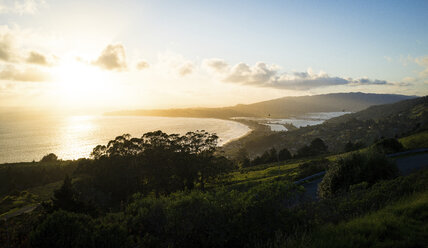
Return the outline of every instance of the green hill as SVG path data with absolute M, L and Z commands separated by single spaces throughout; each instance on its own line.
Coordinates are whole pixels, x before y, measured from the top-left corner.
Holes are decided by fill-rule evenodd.
M 340 111 L 354 112 L 359 111 L 371 106 L 376 105 L 397 102 L 402 100 L 415 98 L 411 96 L 387 94 L 373 94 L 357 92 L 358 93 L 338 93 L 310 96 L 286 97 L 250 104 L 239 104 L 235 106 L 218 108 L 188 108 L 174 109 L 134 110 L 121 111 L 106 113 L 108 115 L 134 115 L 157 116 L 180 117 L 212 117 L 216 118 L 247 117 L 262 117 L 283 118 L 313 112 L 342 112 Z

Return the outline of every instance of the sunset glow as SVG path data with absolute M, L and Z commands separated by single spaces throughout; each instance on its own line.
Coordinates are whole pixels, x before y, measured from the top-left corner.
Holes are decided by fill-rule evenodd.
M 97 109 L 101 112 L 120 109 L 188 107 L 216 107 L 255 102 L 285 96 L 296 96 L 340 92 L 401 93 L 411 95 L 425 95 L 428 91 L 427 67 L 428 47 L 426 3 L 411 5 L 369 3 L 368 10 L 349 2 L 334 6 L 330 3 L 310 9 L 309 3 L 288 2 L 271 4 L 220 1 L 216 5 L 197 2 L 181 2 L 131 1 L 121 4 L 111 1 L 17 1 L 0 1 L 0 106 L 8 107 L 74 110 L 84 113 L 89 109 Z M 310 13 L 298 15 L 298 10 L 311 9 Z M 392 16 L 388 12 L 398 10 L 407 9 Z M 359 11 L 360 18 L 351 14 Z M 218 10 L 224 14 L 218 19 Z M 413 13 L 410 19 L 405 13 Z

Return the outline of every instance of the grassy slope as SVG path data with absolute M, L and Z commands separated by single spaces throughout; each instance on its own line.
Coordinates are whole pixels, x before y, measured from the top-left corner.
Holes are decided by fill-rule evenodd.
M 428 148 L 428 131 L 423 131 L 425 132 L 422 132 L 412 135 L 399 139 L 400 143 L 401 142 L 405 149 L 427 148 Z
M 335 225 L 331 224 L 322 227 L 314 232 L 309 240 L 310 247 L 424 247 L 428 242 L 428 192 L 426 191 L 402 199 L 380 210 L 352 220 Z

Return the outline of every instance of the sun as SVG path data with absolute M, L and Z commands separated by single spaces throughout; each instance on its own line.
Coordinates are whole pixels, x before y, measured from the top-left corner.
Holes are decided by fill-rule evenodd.
M 56 91 L 57 99 L 66 105 L 75 106 L 90 106 L 98 103 L 110 92 L 108 88 L 109 82 L 108 73 L 87 63 L 79 61 L 75 59 L 71 59 L 62 62 L 53 72 L 56 83 Z

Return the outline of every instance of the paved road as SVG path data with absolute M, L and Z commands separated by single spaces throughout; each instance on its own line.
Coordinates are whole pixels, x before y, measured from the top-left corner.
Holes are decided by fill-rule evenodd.
M 424 168 L 428 168 L 428 153 L 420 153 L 412 156 L 400 157 L 395 160 L 396 164 L 402 175 L 407 175 L 413 172 Z M 318 184 L 322 181 L 322 177 L 307 183 L 303 184 L 306 190 L 305 195 L 308 198 L 313 200 L 317 199 L 317 192 Z M 304 181 L 305 180 L 299 180 L 298 182 Z M 310 178 L 309 176 L 305 181 L 306 180 Z M 316 173 L 319 174 L 321 173 Z
M 424 168 L 428 168 L 428 153 L 422 153 L 424 154 L 419 154 L 412 156 L 402 157 L 398 158 L 395 160 L 398 168 L 402 174 L 403 175 L 407 175 L 413 172 Z

